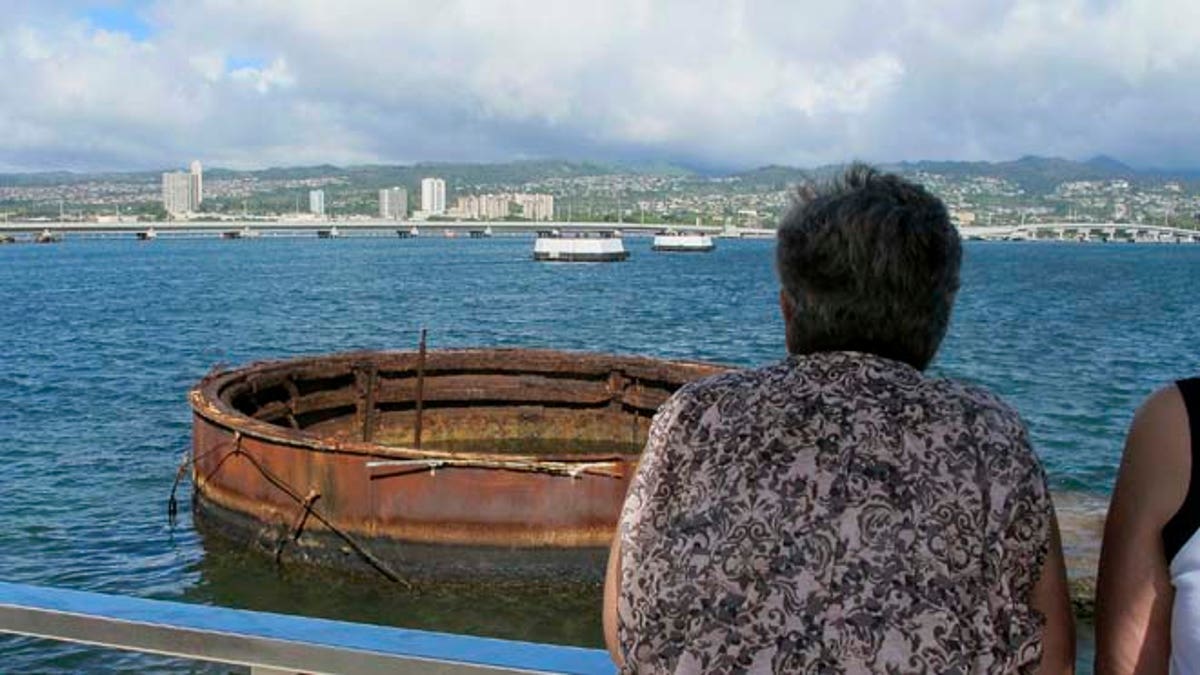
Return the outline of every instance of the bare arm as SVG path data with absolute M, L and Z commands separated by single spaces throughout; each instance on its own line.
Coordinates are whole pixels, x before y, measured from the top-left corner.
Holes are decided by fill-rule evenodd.
M 1043 652 L 1038 674 L 1064 673 L 1073 673 L 1075 664 L 1075 639 L 1073 614 L 1069 600 L 1065 568 L 1057 519 L 1053 517 L 1051 521 L 1051 533 L 1049 550 L 1038 581 L 1033 590 L 1032 606 L 1044 616 L 1046 621 L 1042 636 Z
M 1176 387 L 1168 387 L 1154 394 L 1134 416 L 1105 526 L 1097 589 L 1096 671 L 1099 675 L 1168 673 L 1170 649 L 1170 614 L 1174 595 L 1161 538 L 1162 528 L 1179 509 L 1187 493 L 1191 469 L 1190 442 L 1185 405 Z
M 603 616 L 602 620 L 605 642 L 609 652 L 615 664 L 620 668 L 623 664 L 623 658 L 620 652 L 617 631 L 617 605 L 620 588 L 621 574 L 620 551 L 620 535 L 619 530 L 614 536 L 609 555 L 603 597 Z

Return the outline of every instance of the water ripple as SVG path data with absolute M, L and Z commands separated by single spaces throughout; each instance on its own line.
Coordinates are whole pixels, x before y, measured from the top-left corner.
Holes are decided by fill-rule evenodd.
M 492 345 L 598 350 L 757 365 L 783 356 L 770 242 L 721 241 L 715 254 L 699 256 L 652 254 L 647 239 L 628 238 L 631 261 L 610 265 L 545 265 L 529 261 L 529 239 L 453 240 L 263 240 L 252 241 L 69 242 L 53 247 L 0 247 L 0 339 L 5 359 L 0 394 L 0 579 L 135 595 L 354 617 L 378 590 L 321 582 L 322 593 L 231 552 L 206 552 L 185 517 L 174 530 L 165 524 L 165 498 L 191 429 L 185 391 L 215 364 L 353 349 L 413 348 L 419 328 L 428 326 L 434 347 Z M 1020 410 L 1057 489 L 1103 497 L 1111 487 L 1126 426 L 1138 401 L 1165 382 L 1200 369 L 1200 313 L 1193 294 L 1200 285 L 1200 246 L 969 245 L 959 303 L 936 372 L 990 386 Z M 51 672 L 190 669 L 176 662 L 8 638 L 0 642 L 9 669 Z M 512 600 L 482 603 L 476 613 L 447 598 L 365 619 L 488 632 L 486 616 Z M 563 621 L 564 606 L 586 614 L 589 600 L 571 600 L 527 619 L 561 641 L 594 642 L 599 625 L 590 619 Z

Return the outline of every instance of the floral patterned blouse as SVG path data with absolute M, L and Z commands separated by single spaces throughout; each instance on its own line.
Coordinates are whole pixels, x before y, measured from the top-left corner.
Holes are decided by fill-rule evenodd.
M 953 381 L 928 378 L 905 364 L 862 353 L 832 352 L 795 357 L 762 369 L 729 373 L 686 385 L 660 409 L 621 516 L 621 590 L 618 602 L 618 635 L 627 673 L 1020 672 L 1034 669 L 1040 658 L 1043 617 L 1028 604 L 1048 550 L 1052 510 L 1043 472 L 1017 413 L 987 391 Z

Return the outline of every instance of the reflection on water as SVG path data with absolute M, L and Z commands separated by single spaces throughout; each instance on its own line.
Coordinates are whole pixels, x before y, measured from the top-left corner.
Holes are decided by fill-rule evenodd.
M 511 583 L 450 584 L 420 583 L 411 591 L 374 577 L 352 575 L 303 566 L 276 566 L 268 556 L 246 551 L 217 537 L 204 537 L 205 553 L 196 566 L 198 582 L 185 592 L 187 601 L 256 610 L 428 630 L 521 640 L 598 647 L 603 645 L 600 610 L 602 591 L 601 584 Z
M 256 610 L 501 638 L 596 647 L 603 646 L 600 610 L 602 587 L 599 583 L 577 584 L 535 583 L 422 583 L 412 592 L 370 576 L 360 576 L 303 566 L 276 566 L 268 556 L 241 548 L 218 537 L 204 537 L 204 554 L 195 567 L 197 582 L 185 592 L 188 601 Z M 1073 590 L 1091 597 L 1107 500 L 1090 494 L 1063 492 L 1054 495 Z M 1079 672 L 1089 672 L 1094 649 L 1089 606 L 1075 605 L 1083 611 L 1079 631 Z
M 190 413 L 183 394 L 214 365 L 361 349 L 412 348 L 419 327 L 428 326 L 433 347 L 547 347 L 703 360 L 747 366 L 772 362 L 783 355 L 771 242 L 727 240 L 706 257 L 650 255 L 648 240 L 630 240 L 635 254 L 623 265 L 545 266 L 528 260 L 529 240 L 499 237 L 484 240 L 386 239 L 297 240 L 264 238 L 247 247 L 216 240 L 173 241 L 147 247 L 131 241 L 69 241 L 58 247 L 0 247 L 0 326 L 8 326 L 0 384 L 0 579 L 164 599 L 197 601 L 483 633 L 599 644 L 598 588 L 585 592 L 449 597 L 449 591 L 430 589 L 421 604 L 369 584 L 286 569 L 277 575 L 268 560 L 204 550 L 185 513 L 174 531 L 167 526 L 162 504 L 190 436 Z M 1116 471 L 1125 430 L 1139 402 L 1165 382 L 1200 370 L 1196 347 L 1200 342 L 1200 247 L 967 244 L 955 317 L 932 372 L 985 385 L 1020 411 L 1049 476 L 1056 495 L 1069 559 L 1095 559 L 1101 510 Z M 12 638 L 0 642 L 3 670 L 19 672 L 173 671 L 151 657 L 119 655 L 82 647 L 46 648 Z M 1095 563 L 1078 562 L 1072 570 L 1093 570 Z M 1090 649 L 1082 630 L 1080 652 Z

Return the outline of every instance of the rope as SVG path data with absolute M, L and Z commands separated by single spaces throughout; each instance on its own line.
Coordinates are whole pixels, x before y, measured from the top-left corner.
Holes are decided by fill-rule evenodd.
M 411 590 L 413 585 L 394 571 L 384 562 L 372 554 L 351 535 L 335 525 L 312 504 L 321 496 L 316 490 L 310 490 L 307 496 L 301 497 L 297 491 L 285 481 L 271 472 L 252 455 L 244 451 L 241 446 L 242 434 L 235 431 L 232 447 L 205 478 L 205 482 L 212 478 L 232 456 L 241 455 L 270 483 L 302 507 L 296 522 L 293 526 L 290 537 L 286 537 L 279 542 L 274 555 L 277 563 L 288 539 L 297 540 L 302 532 L 306 520 L 311 515 L 342 540 L 374 569 L 387 579 Z M 192 457 L 185 456 L 177 472 L 168 503 L 168 513 L 173 525 L 177 507 L 176 492 L 188 465 L 227 446 L 217 445 Z
M 301 510 L 289 536 L 281 539 L 275 548 L 274 557 L 278 564 L 287 540 L 297 541 L 309 516 L 313 517 L 342 540 L 375 570 L 390 581 L 411 589 L 413 584 L 395 572 L 384 562 L 372 554 L 351 535 L 343 531 L 315 508 L 314 503 L 321 495 L 313 489 L 304 497 L 285 481 L 272 473 L 253 456 L 241 448 L 242 433 L 235 431 L 231 450 L 217 464 L 204 480 L 210 480 L 231 456 L 239 455 L 247 459 L 265 479 L 299 505 Z M 611 468 L 619 462 L 612 461 L 582 462 L 528 461 L 504 461 L 473 458 L 414 458 L 414 459 L 370 461 L 366 463 L 367 468 L 394 467 L 401 469 L 400 473 L 411 473 L 428 470 L 432 474 L 440 467 L 485 468 L 524 472 L 533 472 L 564 476 L 576 480 L 587 474 L 619 479 L 624 475 L 620 468 Z M 170 523 L 174 525 L 177 512 L 176 492 L 189 465 L 224 447 L 217 445 L 193 457 L 185 455 L 177 471 L 168 502 L 168 515 Z
M 298 541 L 308 517 L 311 512 L 313 503 L 320 497 L 320 493 L 314 488 L 308 494 L 304 499 L 301 510 L 291 530 L 290 536 L 285 538 L 280 538 L 274 552 L 274 558 L 277 565 L 280 561 L 284 547 L 289 540 L 294 541 Z
M 310 514 L 320 522 L 328 529 L 342 539 L 371 566 L 378 572 L 390 581 L 397 583 L 408 589 L 412 589 L 412 583 L 390 569 L 388 565 L 365 549 L 354 537 L 340 529 L 310 503 L 306 504 L 306 498 L 302 497 L 289 485 L 271 472 L 259 462 L 257 458 L 241 449 L 240 444 L 229 454 L 242 456 L 254 466 L 266 480 L 301 506 L 306 506 L 306 513 Z
M 215 446 L 193 457 L 189 452 L 185 450 L 174 479 L 167 504 L 169 526 L 175 526 L 178 508 L 177 497 L 177 491 L 189 465 L 218 450 L 221 446 Z M 235 431 L 233 445 L 235 449 L 240 447 L 241 433 Z M 223 464 L 224 459 L 218 465 Z

